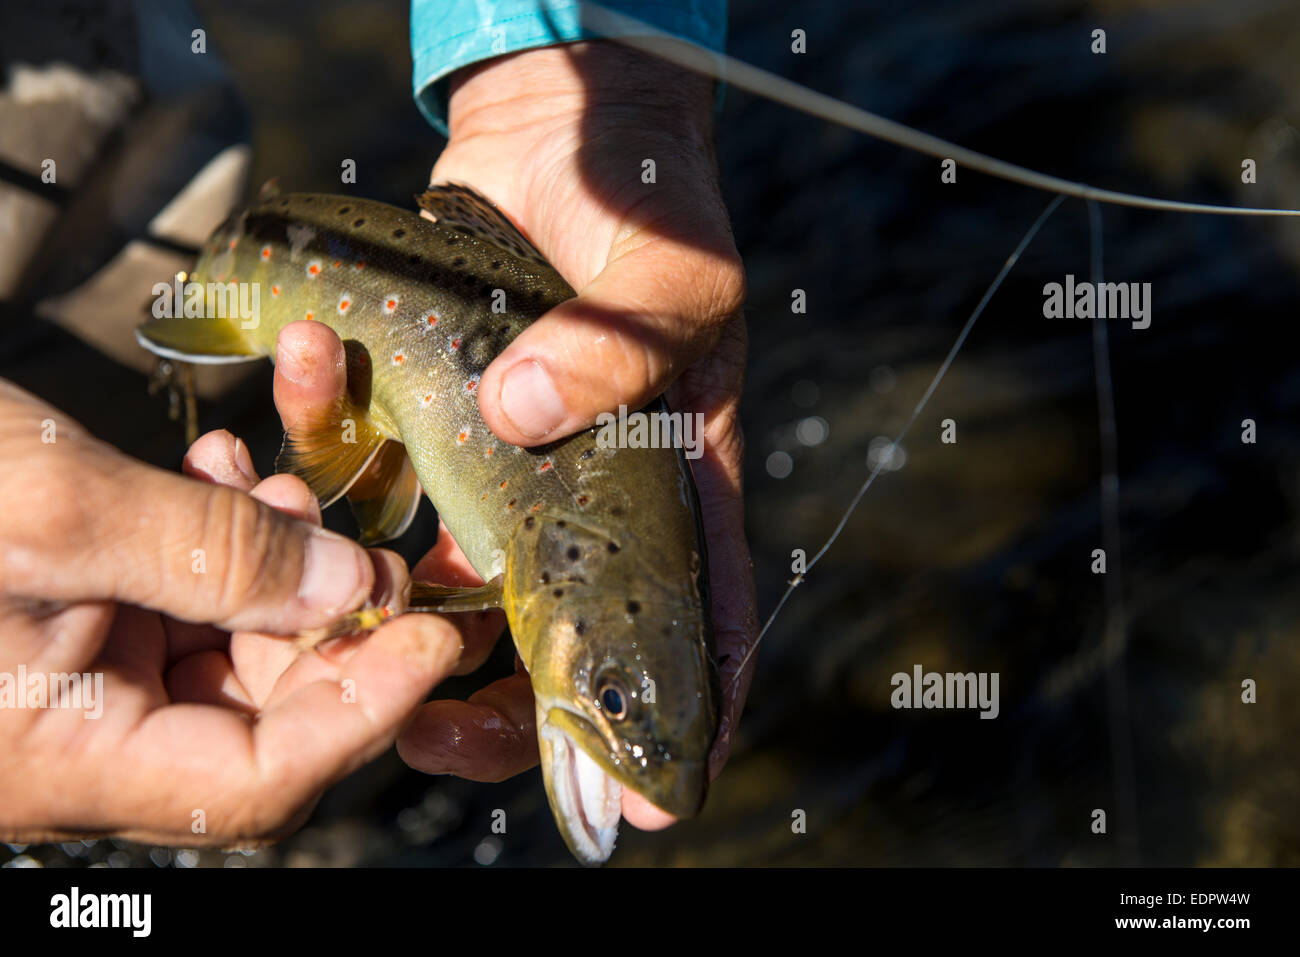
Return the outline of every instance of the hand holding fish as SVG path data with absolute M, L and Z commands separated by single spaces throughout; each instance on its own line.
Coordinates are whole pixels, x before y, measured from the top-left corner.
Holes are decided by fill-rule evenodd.
M 577 432 L 622 404 L 634 410 L 665 391 L 674 409 L 703 414 L 704 455 L 692 463 L 702 509 L 713 588 L 713 624 L 724 691 L 720 727 L 708 764 L 714 777 L 726 759 L 749 679 L 734 675 L 757 631 L 751 565 L 743 528 L 738 407 L 745 361 L 744 276 L 719 193 L 711 143 L 711 83 L 613 44 L 592 43 L 518 53 L 467 69 L 455 79 L 450 105 L 451 139 L 431 178 L 466 183 L 498 203 L 579 293 L 527 327 L 483 373 L 478 392 L 479 410 L 495 434 L 511 444 L 533 446 Z M 420 770 L 497 781 L 537 763 L 533 697 L 525 676 L 517 675 L 486 688 L 467 703 L 440 700 L 425 704 L 398 742 L 403 758 Z M 281 333 L 276 374 L 276 400 L 288 428 L 309 409 L 329 407 L 343 393 L 343 350 L 337 336 L 319 323 L 295 323 Z M 445 530 L 434 553 L 412 573 L 417 580 L 480 582 Z M 467 626 L 465 666 L 480 664 L 502 629 L 499 616 Z M 652 830 L 675 819 L 626 788 L 621 809 L 631 824 Z M 643 159 L 655 159 L 657 183 L 643 181 Z M 289 368 L 296 381 L 286 378 L 285 354 L 299 358 Z
M 386 748 L 418 702 L 457 665 L 461 644 L 453 628 L 438 616 L 404 616 L 361 639 L 345 639 L 320 653 L 300 654 L 292 644 L 260 634 L 318 626 L 365 601 L 399 604 L 409 586 L 402 560 L 320 531 L 315 496 L 296 478 L 282 475 L 258 483 L 245 449 L 224 432 L 204 436 L 185 459 L 187 479 L 145 466 L 98 442 L 59 412 L 0 380 L 0 452 L 8 465 L 0 481 L 0 738 L 0 839 L 27 843 L 105 833 L 184 846 L 254 844 L 297 828 L 327 786 Z

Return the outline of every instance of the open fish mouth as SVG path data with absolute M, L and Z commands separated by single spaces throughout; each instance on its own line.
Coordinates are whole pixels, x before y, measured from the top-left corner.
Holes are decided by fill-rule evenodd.
M 569 848 L 581 862 L 591 865 L 603 863 L 612 854 L 621 817 L 622 785 L 602 769 L 575 741 L 573 737 L 554 722 L 538 707 L 539 744 L 545 784 L 554 815 Z M 571 720 L 575 717 L 565 712 Z
M 545 786 L 555 819 L 572 853 L 585 864 L 593 865 L 605 862 L 612 853 L 619 828 L 623 790 L 629 788 L 660 809 L 679 818 L 693 817 L 700 809 L 707 789 L 707 763 L 703 760 L 677 760 L 652 766 L 649 774 L 634 772 L 627 766 L 607 770 L 591 753 L 601 754 L 607 750 L 596 728 L 585 717 L 560 705 L 547 709 L 537 704 L 539 746 Z

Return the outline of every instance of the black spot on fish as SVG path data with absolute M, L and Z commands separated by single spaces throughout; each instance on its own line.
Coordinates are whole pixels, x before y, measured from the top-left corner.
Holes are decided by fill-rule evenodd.
M 612 516 L 619 517 L 624 514 L 624 509 L 620 506 L 615 506 L 611 508 L 610 513 Z
M 462 267 L 466 265 L 466 259 L 463 257 L 456 257 L 452 263 L 453 267 L 458 268 Z
M 612 541 L 607 544 L 607 549 L 611 554 L 616 553 L 620 550 L 620 546 L 616 543 Z
M 445 241 L 447 245 L 456 245 L 460 241 L 458 236 L 448 236 Z
M 534 528 L 535 522 L 535 518 L 532 516 L 528 516 L 525 520 L 525 528 L 530 530 Z
M 401 239 L 405 234 L 405 230 L 401 228 L 393 230 L 392 237 Z
M 594 447 L 583 452 L 579 458 L 579 461 L 584 461 L 590 459 L 595 453 L 595 449 Z
M 500 269 L 503 264 L 502 261 L 492 261 L 490 265 L 490 269 L 496 270 Z
M 359 218 L 353 221 L 353 227 L 359 227 L 365 224 L 365 218 Z
M 412 265 L 418 265 L 422 263 L 422 258 L 417 254 L 411 254 L 408 258 L 408 263 Z
M 549 584 L 551 577 L 549 571 L 543 571 L 540 576 L 543 584 Z
M 581 635 L 585 633 L 586 629 L 585 621 L 578 619 L 574 625 L 575 634 Z
M 559 588 L 554 589 L 552 593 L 554 598 L 562 598 L 564 594 L 564 590 Z
M 349 206 L 343 206 L 338 209 L 337 212 L 340 215 L 344 215 L 351 211 Z
M 556 524 L 558 528 L 565 528 L 567 523 L 563 520 L 558 520 Z
M 626 605 L 627 613 L 635 615 L 641 610 L 640 604 L 633 600 L 629 600 Z
M 581 554 L 580 549 L 576 546 L 570 546 L 566 553 L 567 558 L 571 561 L 577 561 Z
M 454 226 L 455 230 L 465 235 L 472 236 L 474 235 L 474 231 L 471 228 L 461 225 Z

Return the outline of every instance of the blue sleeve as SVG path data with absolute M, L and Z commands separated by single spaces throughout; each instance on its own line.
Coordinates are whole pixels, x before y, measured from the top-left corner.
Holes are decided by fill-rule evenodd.
M 411 0 L 411 37 L 414 95 L 421 113 L 445 135 L 447 131 L 448 77 L 454 71 L 469 64 L 512 52 L 599 36 L 582 24 L 582 0 Z M 605 7 L 707 49 L 721 53 L 725 46 L 727 0 L 602 0 Z

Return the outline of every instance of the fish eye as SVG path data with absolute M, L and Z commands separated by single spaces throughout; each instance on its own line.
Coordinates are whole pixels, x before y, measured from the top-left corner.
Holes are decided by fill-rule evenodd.
M 606 675 L 600 680 L 597 691 L 597 698 L 602 709 L 612 721 L 621 721 L 627 716 L 630 702 L 630 696 L 625 685 L 616 676 Z

